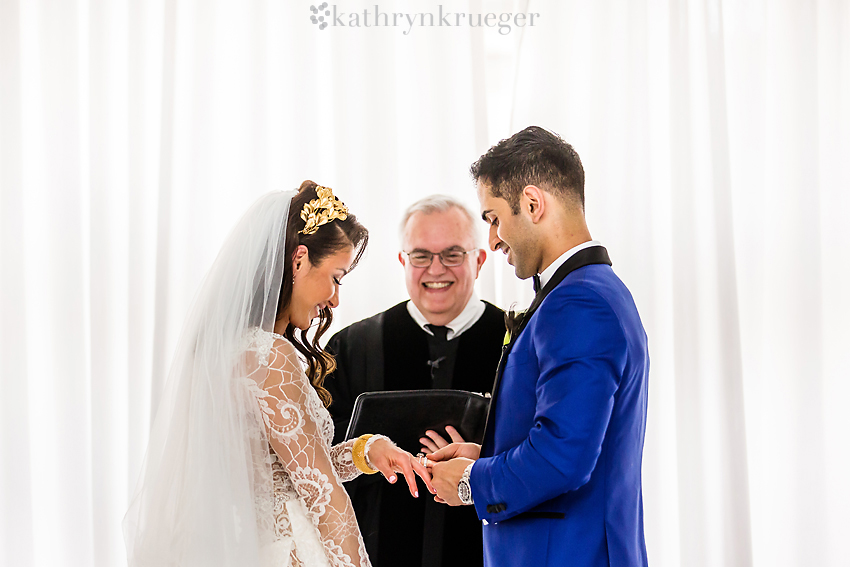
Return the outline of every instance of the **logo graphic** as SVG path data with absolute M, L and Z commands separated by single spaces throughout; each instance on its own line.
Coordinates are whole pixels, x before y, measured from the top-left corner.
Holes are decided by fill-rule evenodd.
M 323 2 L 317 7 L 313 5 L 310 6 L 310 9 L 313 15 L 310 16 L 310 19 L 313 24 L 318 24 L 320 30 L 324 30 L 329 24 L 325 21 L 325 16 L 330 16 L 330 12 L 331 11 L 327 10 L 328 4 L 327 2 Z M 324 11 L 323 15 L 320 13 Z

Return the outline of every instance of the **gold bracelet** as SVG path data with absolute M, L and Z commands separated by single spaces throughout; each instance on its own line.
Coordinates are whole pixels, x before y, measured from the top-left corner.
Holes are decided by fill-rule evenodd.
M 352 447 L 352 459 L 358 470 L 365 474 L 374 474 L 380 471 L 371 468 L 366 461 L 365 450 L 366 442 L 373 436 L 370 434 L 366 434 L 359 437 L 354 443 Z

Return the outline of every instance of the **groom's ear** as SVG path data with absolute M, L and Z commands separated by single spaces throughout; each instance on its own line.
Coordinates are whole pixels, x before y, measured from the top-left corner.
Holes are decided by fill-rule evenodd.
M 528 185 L 523 188 L 520 200 L 520 207 L 521 211 L 529 215 L 531 221 L 536 224 L 540 221 L 545 211 L 545 200 L 543 190 L 534 185 Z

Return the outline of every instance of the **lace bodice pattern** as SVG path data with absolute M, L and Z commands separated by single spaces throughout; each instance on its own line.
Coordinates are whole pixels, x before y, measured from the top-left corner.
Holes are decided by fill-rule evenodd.
M 268 447 L 261 462 L 255 462 L 254 490 L 258 522 L 269 521 L 272 525 L 259 525 L 261 534 L 270 534 L 273 541 L 292 540 L 290 559 L 292 565 L 298 566 L 304 563 L 297 536 L 293 536 L 292 525 L 286 503 L 299 498 L 305 506 L 307 515 L 316 529 L 328 562 L 333 567 L 371 567 L 351 503 L 342 483 L 351 480 L 360 474 L 351 457 L 352 440 L 331 447 L 334 430 L 332 419 L 306 375 L 293 345 L 280 335 L 254 329 L 247 340 L 246 352 L 256 358 L 255 370 L 245 379 L 245 384 L 258 404 L 259 439 L 267 439 Z

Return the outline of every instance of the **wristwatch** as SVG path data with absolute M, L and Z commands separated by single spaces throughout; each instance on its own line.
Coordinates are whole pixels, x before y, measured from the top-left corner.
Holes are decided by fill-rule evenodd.
M 461 478 L 458 483 L 458 495 L 460 500 L 463 505 L 473 505 L 473 500 L 470 482 L 470 478 L 471 470 L 474 464 L 475 463 L 470 463 L 464 471 Z

